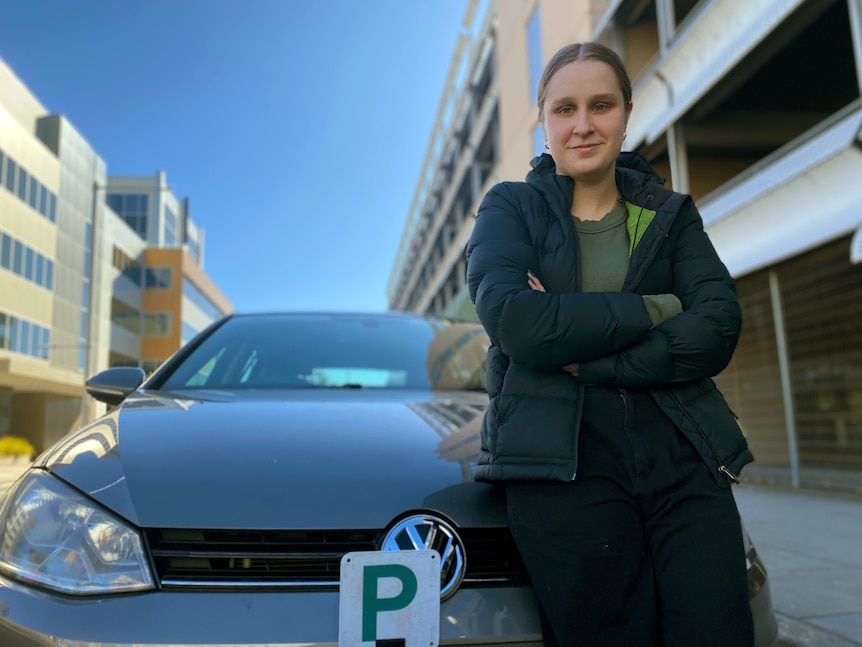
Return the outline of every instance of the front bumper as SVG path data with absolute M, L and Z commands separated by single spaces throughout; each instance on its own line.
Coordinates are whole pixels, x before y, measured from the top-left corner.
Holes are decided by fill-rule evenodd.
M 0 646 L 7 647 L 101 647 L 197 646 L 274 647 L 323 645 L 338 646 L 339 592 L 223 591 L 159 591 L 111 596 L 77 598 L 55 594 L 0 576 Z M 508 645 L 522 647 L 540 647 L 542 643 L 535 596 L 529 587 L 502 587 L 498 588 L 463 589 L 441 604 L 440 639 L 442 645 Z

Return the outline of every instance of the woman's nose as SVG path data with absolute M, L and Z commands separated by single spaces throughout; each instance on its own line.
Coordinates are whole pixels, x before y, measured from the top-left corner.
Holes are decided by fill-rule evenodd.
M 581 111 L 574 117 L 573 133 L 578 135 L 588 133 L 592 130 L 592 124 L 589 113 L 588 111 Z

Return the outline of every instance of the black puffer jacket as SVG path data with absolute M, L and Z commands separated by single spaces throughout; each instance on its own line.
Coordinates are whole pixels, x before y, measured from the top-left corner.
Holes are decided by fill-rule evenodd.
M 587 383 L 649 391 L 661 408 L 695 445 L 720 484 L 732 480 L 752 457 L 738 423 L 711 379 L 729 363 L 739 335 L 741 316 L 733 281 L 705 233 L 699 213 L 690 197 L 667 189 L 642 156 L 624 152 L 617 161 L 616 180 L 629 212 L 630 266 L 620 293 L 580 293 L 578 238 L 570 212 L 575 180 L 556 174 L 553 159 L 546 154 L 534 159 L 526 183 L 506 182 L 494 186 L 483 199 L 467 249 L 467 279 L 476 310 L 493 343 L 488 355 L 487 383 L 491 401 L 484 417 L 477 480 L 525 479 L 568 480 L 575 478 L 583 385 Z M 654 328 L 641 295 L 674 293 L 680 300 L 684 311 Z M 530 290 L 527 281 L 528 268 L 541 280 L 548 293 Z M 577 380 L 560 368 L 576 361 L 580 366 Z

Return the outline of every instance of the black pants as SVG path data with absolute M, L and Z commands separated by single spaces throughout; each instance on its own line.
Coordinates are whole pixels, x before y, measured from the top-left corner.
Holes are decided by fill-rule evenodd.
M 730 487 L 718 484 L 689 441 L 672 424 L 647 393 L 587 387 L 579 443 L 579 467 L 574 482 L 506 482 L 509 525 L 531 577 L 547 621 L 545 644 L 581 647 L 752 647 L 754 643 L 741 525 Z

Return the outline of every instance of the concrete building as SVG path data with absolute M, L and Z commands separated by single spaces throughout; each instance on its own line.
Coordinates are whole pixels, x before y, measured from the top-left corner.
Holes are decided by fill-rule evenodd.
M 83 391 L 85 378 L 113 365 L 139 365 L 149 371 L 175 351 L 189 336 L 232 310 L 229 302 L 202 270 L 203 233 L 188 217 L 188 201 L 179 202 L 167 186 L 163 172 L 146 179 L 108 177 L 105 163 L 68 120 L 45 109 L 12 70 L 0 59 L 0 436 L 9 434 L 26 438 L 38 451 L 101 411 Z M 145 216 L 125 210 L 125 195 L 144 196 Z M 109 199 L 121 210 L 118 214 L 106 204 Z M 140 201 L 129 199 L 129 207 L 140 207 Z
M 745 321 L 734 361 L 716 380 L 745 427 L 758 462 L 746 470 L 750 477 L 853 490 L 862 488 L 862 268 L 862 148 L 859 144 L 862 125 L 862 3 L 855 0 L 502 0 L 484 5 L 471 2 L 422 173 L 393 268 L 388 293 L 391 309 L 475 317 L 464 284 L 464 249 L 479 200 L 495 181 L 524 178 L 531 156 L 542 151 L 541 129 L 537 125 L 536 86 L 546 60 L 563 45 L 579 40 L 599 40 L 615 48 L 625 60 L 634 84 L 634 107 L 625 146 L 644 155 L 672 188 L 693 195 L 703 216 L 706 230 L 736 280 Z

